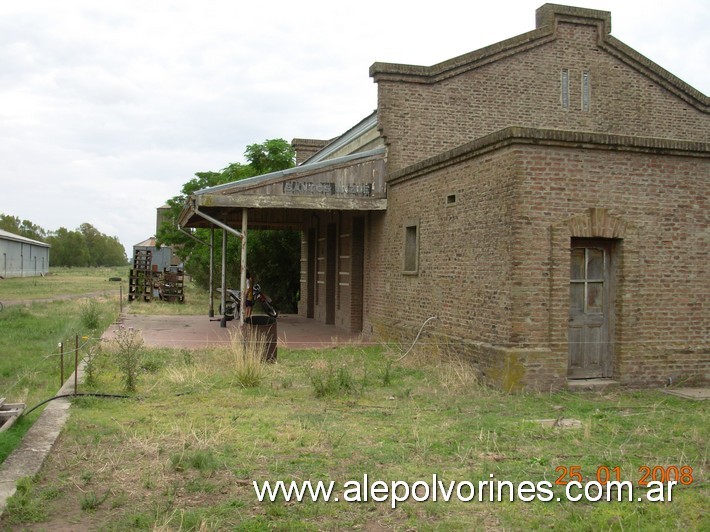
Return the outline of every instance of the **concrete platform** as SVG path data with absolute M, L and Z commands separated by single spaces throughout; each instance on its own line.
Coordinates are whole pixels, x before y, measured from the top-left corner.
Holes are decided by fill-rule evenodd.
M 66 398 L 62 398 L 49 402 L 45 407 L 41 414 L 24 436 L 21 443 L 6 459 L 0 466 L 0 516 L 6 507 L 7 501 L 16 491 L 16 483 L 20 478 L 33 476 L 39 472 L 61 431 L 69 415 L 70 400 Z M 56 395 L 60 396 L 73 393 L 74 389 L 73 384 L 74 376 L 72 374 Z M 77 378 L 83 378 L 83 371 L 80 366 Z
M 121 317 L 119 323 L 113 325 L 104 333 L 103 338 L 111 338 L 119 326 L 132 327 L 141 332 L 146 346 L 196 349 L 211 346 L 228 344 L 233 336 L 239 332 L 239 322 L 235 320 L 228 322 L 226 327 L 222 327 L 218 318 L 211 319 L 205 316 L 191 316 L 165 315 L 161 316 L 126 314 Z M 344 344 L 364 344 L 361 334 L 353 334 L 332 325 L 327 325 L 295 315 L 282 315 L 277 318 L 277 347 L 292 349 L 314 349 L 331 347 Z

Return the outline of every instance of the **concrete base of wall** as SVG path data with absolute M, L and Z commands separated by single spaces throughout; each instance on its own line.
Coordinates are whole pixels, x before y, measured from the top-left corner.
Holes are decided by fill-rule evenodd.
M 567 383 L 567 389 L 571 392 L 589 392 L 606 393 L 617 389 L 621 386 L 617 380 L 600 378 L 598 379 L 587 379 L 569 380 Z

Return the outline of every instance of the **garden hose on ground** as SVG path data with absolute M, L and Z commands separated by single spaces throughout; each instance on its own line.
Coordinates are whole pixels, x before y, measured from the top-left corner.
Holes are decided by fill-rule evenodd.
M 399 362 L 405 358 L 413 348 L 418 340 L 420 336 L 422 331 L 428 322 L 432 320 L 438 318 L 435 316 L 431 316 L 424 321 L 417 334 L 412 344 L 408 350 L 398 359 L 394 362 Z
M 114 394 L 99 393 L 83 392 L 76 392 L 78 393 L 63 394 L 54 396 L 43 401 L 39 403 L 30 409 L 23 412 L 20 417 L 28 415 L 33 411 L 39 407 L 53 400 L 63 398 L 72 397 L 89 396 L 96 397 L 119 398 L 130 398 L 133 396 Z

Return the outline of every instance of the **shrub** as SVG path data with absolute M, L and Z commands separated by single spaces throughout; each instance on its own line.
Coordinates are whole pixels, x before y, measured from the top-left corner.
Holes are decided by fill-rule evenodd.
M 138 375 L 141 367 L 141 360 L 143 353 L 143 340 L 140 332 L 132 328 L 127 329 L 122 326 L 115 332 L 115 341 L 117 348 L 115 353 L 116 363 L 122 374 L 124 385 L 124 389 L 128 392 L 136 392 Z
M 81 306 L 80 313 L 80 319 L 83 326 L 92 331 L 94 331 L 98 329 L 101 323 L 101 310 L 99 304 L 93 300 L 89 300 Z

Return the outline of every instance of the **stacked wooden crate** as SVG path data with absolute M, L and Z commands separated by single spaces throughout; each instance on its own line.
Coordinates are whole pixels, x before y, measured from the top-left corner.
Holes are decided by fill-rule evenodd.
M 150 250 L 136 249 L 134 252 L 133 267 L 129 273 L 128 301 L 132 301 L 137 299 L 141 299 L 145 301 L 152 301 L 153 295 L 152 253 Z
M 174 302 L 184 302 L 184 273 L 182 269 L 172 269 L 170 270 L 164 270 L 160 284 L 160 298 L 165 301 Z

